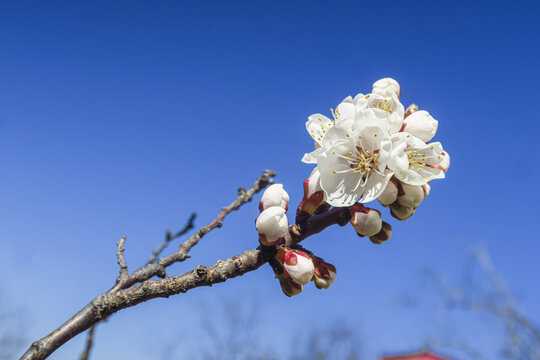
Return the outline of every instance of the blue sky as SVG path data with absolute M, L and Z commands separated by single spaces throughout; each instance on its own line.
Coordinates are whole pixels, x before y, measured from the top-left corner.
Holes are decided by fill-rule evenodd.
M 432 182 L 432 193 L 408 222 L 398 222 L 383 213 L 394 227 L 393 239 L 379 247 L 357 237 L 351 227 L 333 228 L 305 242 L 308 248 L 338 267 L 338 279 L 328 292 L 309 287 L 300 297 L 284 298 L 269 267 L 210 289 L 197 289 L 185 295 L 153 301 L 118 313 L 98 329 L 94 359 L 124 357 L 134 359 L 152 358 L 165 340 L 198 327 L 200 303 L 239 295 L 261 302 L 262 336 L 292 337 L 297 329 L 287 328 L 276 316 L 300 318 L 295 326 L 322 324 L 344 316 L 363 333 L 367 357 L 419 348 L 429 336 L 446 330 L 452 322 L 481 349 L 493 355 L 498 333 L 479 328 L 471 320 L 461 322 L 437 308 L 407 309 L 396 302 L 405 291 L 423 297 L 433 291 L 423 286 L 419 272 L 426 267 L 456 280 L 462 275 L 466 243 L 484 244 L 531 318 L 540 320 L 540 298 L 538 257 L 540 246 L 533 226 L 538 222 L 536 180 L 540 174 L 536 151 L 540 136 L 540 120 L 535 106 L 539 84 L 538 3 L 530 2 L 395 1 L 391 2 L 302 2 L 192 1 L 38 2 L 0 2 L 0 185 L 1 297 L 10 307 L 23 309 L 28 319 L 28 339 L 39 339 L 113 284 L 117 271 L 114 245 L 121 235 L 128 235 L 126 257 L 131 270 L 139 266 L 162 239 L 165 228 L 180 229 L 192 211 L 198 214 L 196 225 L 204 225 L 235 197 L 237 186 L 249 186 L 264 168 L 274 168 L 290 196 L 293 209 L 301 199 L 302 182 L 312 169 L 299 160 L 313 145 L 303 126 L 310 113 L 327 113 L 346 96 L 370 91 L 372 82 L 386 76 L 400 81 L 404 106 L 414 102 L 439 120 L 438 139 L 453 158 L 446 180 Z M 210 234 L 192 251 L 192 259 L 171 269 L 170 273 L 181 273 L 201 264 L 208 265 L 258 245 L 253 220 L 257 215 L 256 200 L 228 218 L 224 227 Z M 50 358 L 71 359 L 79 354 L 84 337 L 77 337 Z M 197 339 L 190 339 L 188 348 L 198 349 Z

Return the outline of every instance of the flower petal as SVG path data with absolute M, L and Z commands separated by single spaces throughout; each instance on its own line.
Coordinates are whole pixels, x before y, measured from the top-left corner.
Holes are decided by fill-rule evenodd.
M 330 128 L 326 133 L 323 139 L 322 144 L 323 148 L 328 148 L 344 141 L 347 141 L 350 135 L 351 127 L 354 122 L 352 119 L 345 119 L 336 125 Z M 349 134 L 349 136 L 346 135 Z
M 335 113 L 336 117 L 336 121 L 344 120 L 346 119 L 350 119 L 354 120 L 355 118 L 355 106 L 353 98 L 350 96 L 346 98 L 336 107 Z
M 306 128 L 311 137 L 318 143 L 321 144 L 327 130 L 334 125 L 333 121 L 327 117 L 321 114 L 313 114 L 308 117 L 308 121 L 306 123 Z
M 363 189 L 360 185 L 362 181 L 362 176 L 356 172 L 353 172 L 346 160 L 338 155 L 343 154 L 355 150 L 354 143 L 350 141 L 329 148 L 322 154 L 318 157 L 318 166 L 320 174 L 321 187 L 327 195 L 326 202 L 333 206 L 341 207 L 353 205 L 361 197 Z
M 319 147 L 310 153 L 305 153 L 302 159 L 302 162 L 307 163 L 317 163 L 317 159 L 320 154 L 324 152 L 324 148 Z
M 397 98 L 393 97 L 386 97 L 376 94 L 371 94 L 367 102 L 366 109 L 366 114 L 368 114 L 384 121 L 390 126 L 390 132 L 392 133 L 399 132 L 402 126 L 404 117 L 404 108 Z
M 372 173 L 369 177 L 365 185 L 361 200 L 359 201 L 362 203 L 366 203 L 374 200 L 378 198 L 382 194 L 386 187 L 393 174 L 392 172 L 387 172 L 387 174 L 382 175 L 378 173 Z

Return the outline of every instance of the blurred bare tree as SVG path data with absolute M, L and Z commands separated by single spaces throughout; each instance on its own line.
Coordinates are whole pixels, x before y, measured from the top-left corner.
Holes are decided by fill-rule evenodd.
M 209 345 L 202 354 L 203 358 L 207 360 L 221 359 L 242 360 L 272 360 L 276 358 L 271 349 L 266 349 L 260 340 L 259 325 L 260 325 L 255 301 L 251 302 L 246 301 L 241 304 L 230 298 L 217 306 L 211 306 L 205 305 L 206 309 L 201 312 L 201 324 Z
M 452 284 L 437 273 L 429 272 L 429 276 L 442 298 L 446 309 L 450 310 L 463 310 L 476 314 L 487 314 L 504 330 L 504 341 L 500 349 L 500 355 L 502 359 L 513 360 L 540 360 L 540 326 L 534 321 L 522 310 L 513 294 L 502 277 L 496 270 L 489 254 L 484 248 L 476 247 L 469 249 L 472 268 L 467 273 L 461 284 Z M 432 345 L 447 346 L 456 348 L 474 359 L 489 358 L 466 340 L 457 341 L 442 338 L 438 341 L 432 341 Z
M 197 350 L 199 354 L 187 358 L 200 358 L 207 360 L 227 359 L 236 360 L 271 360 L 278 359 L 301 360 L 361 360 L 361 341 L 356 331 L 345 321 L 334 321 L 323 327 L 309 327 L 307 331 L 300 328 L 293 332 L 295 338 L 284 342 L 276 349 L 276 338 L 267 338 L 259 320 L 257 301 L 245 301 L 241 303 L 231 299 L 213 306 L 205 305 L 201 312 L 201 327 L 206 342 Z M 179 350 L 180 346 L 169 344 L 166 348 L 164 359 L 170 360 L 186 358 Z
M 326 328 L 322 328 L 314 329 L 309 332 L 305 341 L 296 347 L 298 353 L 290 358 L 292 360 L 331 360 L 335 359 L 348 360 L 360 360 L 361 346 L 360 340 L 354 329 L 345 322 L 341 321 L 336 321 Z
M 0 360 L 9 360 L 16 359 L 18 354 L 20 353 L 27 340 L 25 333 L 25 325 L 23 312 L 17 309 L 13 309 L 5 304 L 0 309 Z

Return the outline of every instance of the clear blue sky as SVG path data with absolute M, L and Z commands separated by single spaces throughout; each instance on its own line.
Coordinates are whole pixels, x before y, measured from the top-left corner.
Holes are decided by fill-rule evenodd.
M 200 289 L 166 300 L 160 299 L 123 311 L 98 328 L 94 359 L 120 358 L 147 359 L 160 352 L 162 337 L 171 342 L 197 324 L 198 303 L 222 297 L 256 296 L 261 303 L 264 336 L 293 333 L 275 316 L 294 316 L 310 325 L 346 316 L 364 336 L 366 357 L 421 347 L 427 337 L 445 329 L 449 321 L 438 308 L 405 309 L 395 302 L 407 290 L 422 296 L 431 289 L 420 286 L 419 270 L 427 267 L 456 280 L 462 273 L 465 243 L 486 244 L 499 271 L 504 275 L 530 316 L 540 320 L 538 205 L 540 118 L 536 110 L 540 83 L 538 60 L 540 53 L 537 2 L 412 1 L 368 2 L 214 1 L 10 2 L 0 2 L 0 186 L 1 296 L 4 302 L 27 312 L 29 340 L 43 336 L 113 284 L 117 271 L 114 245 L 121 235 L 128 235 L 126 257 L 131 270 L 139 266 L 162 239 L 165 228 L 180 229 L 191 212 L 198 212 L 197 225 L 204 225 L 235 197 L 237 186 L 249 186 L 264 168 L 273 168 L 291 196 L 291 208 L 301 200 L 301 184 L 312 168 L 299 160 L 313 145 L 303 126 L 310 113 L 327 113 L 346 96 L 370 91 L 373 80 L 391 76 L 401 83 L 403 104 L 416 103 L 440 121 L 437 137 L 453 158 L 446 180 L 432 182 L 432 193 L 409 222 L 394 222 L 394 237 L 381 247 L 357 238 L 351 227 L 335 228 L 309 240 L 305 246 L 338 267 L 338 279 L 328 292 L 309 286 L 301 296 L 285 299 L 269 267 L 210 289 Z M 200 264 L 208 265 L 258 245 L 253 220 L 257 214 L 255 201 L 227 218 L 224 227 L 208 235 L 192 252 L 193 259 L 172 268 L 170 273 L 181 273 Z M 497 335 L 465 326 L 459 331 L 486 351 L 497 346 Z M 72 359 L 79 354 L 84 338 L 80 336 L 53 355 L 51 359 Z M 188 344 L 196 349 L 196 338 Z

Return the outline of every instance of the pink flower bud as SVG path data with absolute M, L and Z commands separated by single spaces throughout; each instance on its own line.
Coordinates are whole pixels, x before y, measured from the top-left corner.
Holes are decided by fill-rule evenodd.
M 418 106 L 414 104 L 410 104 L 405 111 L 405 118 L 406 118 L 413 113 L 417 111 L 418 111 Z
M 375 244 L 381 244 L 386 241 L 391 237 L 392 233 L 392 229 L 391 225 L 383 221 L 382 226 L 380 232 L 370 238 L 371 242 Z
M 390 206 L 391 211 L 391 215 L 395 218 L 399 220 L 404 221 L 411 217 L 414 213 L 416 210 L 416 208 L 407 207 L 400 204 L 396 202 Z
M 286 216 L 286 211 L 284 208 L 277 206 L 273 206 L 264 210 L 256 220 L 256 228 L 259 235 L 259 240 L 262 245 L 272 245 L 277 243 L 288 233 L 288 220 Z
M 283 184 L 273 184 L 266 189 L 263 194 L 259 205 L 259 209 L 261 212 L 266 209 L 273 206 L 278 206 L 284 208 L 286 211 L 288 208 L 289 196 L 287 192 L 283 188 Z
M 300 205 L 299 206 L 299 210 L 303 211 L 311 215 L 323 204 L 325 203 L 325 196 L 320 184 L 320 174 L 317 166 L 312 172 L 309 178 L 305 180 L 303 185 L 304 191 L 304 196 Z
M 365 207 L 362 205 L 357 203 L 349 208 L 349 210 L 351 217 L 350 221 L 357 233 L 361 236 L 371 236 L 376 234 L 381 230 L 382 222 L 381 213 L 377 210 Z
M 421 110 L 413 113 L 405 119 L 401 129 L 402 133 L 404 131 L 414 136 L 427 143 L 435 136 L 438 126 L 438 121 L 433 118 L 427 111 Z
M 416 208 L 422 202 L 425 197 L 424 191 L 421 185 L 412 185 L 401 183 L 400 185 L 402 190 L 397 198 L 397 202 L 401 205 L 405 207 Z
M 395 80 L 391 78 L 384 78 L 377 81 L 373 84 L 373 88 L 372 93 L 380 95 L 384 97 L 391 97 L 395 96 L 398 100 L 400 97 L 401 89 L 399 83 Z
M 314 273 L 314 265 L 309 255 L 303 251 L 295 250 L 290 250 L 285 252 L 284 257 L 284 273 L 292 280 L 296 283 L 301 285 L 305 285 L 311 281 L 313 277 Z
M 286 296 L 291 297 L 300 294 L 303 290 L 303 286 L 294 282 L 284 274 L 279 274 L 275 277 L 277 277 L 280 283 L 281 288 L 283 292 Z
M 314 277 L 313 277 L 316 287 L 320 289 L 328 289 L 335 280 L 337 275 L 337 271 L 335 267 L 331 264 L 327 263 L 322 259 L 316 256 L 312 256 L 312 260 L 315 268 L 314 273 Z
M 384 191 L 383 192 L 377 199 L 382 205 L 386 207 L 389 206 L 396 201 L 398 194 L 398 189 L 393 180 L 389 181 Z

